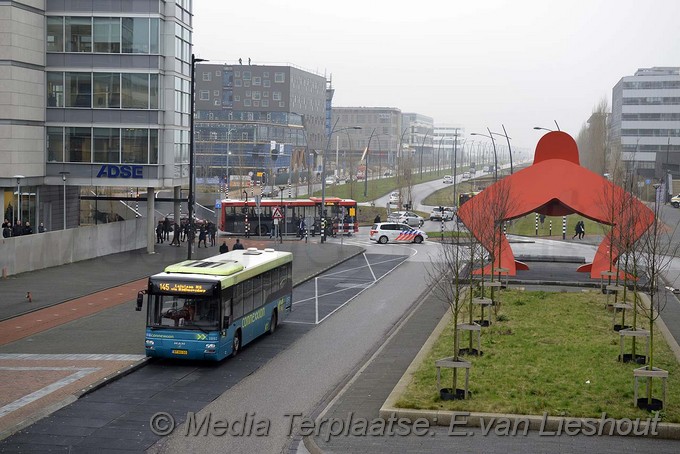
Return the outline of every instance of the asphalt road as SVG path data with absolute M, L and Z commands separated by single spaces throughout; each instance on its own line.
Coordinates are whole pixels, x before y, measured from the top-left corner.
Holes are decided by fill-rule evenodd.
M 180 427 L 170 436 L 161 440 L 151 452 L 173 453 L 196 452 L 280 452 L 290 446 L 292 439 L 290 432 L 292 414 L 311 415 L 330 393 L 349 378 L 358 366 L 381 345 L 385 335 L 414 304 L 427 289 L 426 268 L 423 264 L 430 260 L 429 253 L 436 253 L 437 244 L 407 245 L 372 245 L 360 237 L 357 241 L 368 246 L 367 255 L 378 253 L 384 257 L 388 255 L 409 256 L 403 263 L 385 274 L 376 285 L 369 286 L 346 306 L 305 334 L 296 342 L 251 375 L 243 379 L 200 412 L 200 419 L 210 414 L 212 418 L 228 419 L 252 413 L 254 420 L 269 421 L 268 437 L 198 436 L 185 436 L 185 427 Z

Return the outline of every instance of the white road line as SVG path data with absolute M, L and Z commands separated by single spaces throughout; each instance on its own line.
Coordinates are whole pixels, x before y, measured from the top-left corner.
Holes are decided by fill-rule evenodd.
M 377 281 L 376 277 L 374 273 L 370 263 L 369 262 L 365 252 L 362 254 L 366 262 L 367 266 L 371 272 L 374 282 Z
M 97 361 L 137 361 L 145 358 L 145 355 L 121 354 L 16 354 L 2 353 L 0 356 L 0 360 L 62 360 Z
M 99 370 L 101 368 L 80 368 L 74 373 L 62 379 L 56 381 L 46 386 L 41 389 L 20 398 L 0 408 L 0 418 L 27 405 L 41 398 L 90 374 Z M 43 367 L 29 368 L 23 367 L 17 368 L 0 368 L 3 370 L 74 370 L 70 368 L 62 368 L 56 367 L 55 368 Z

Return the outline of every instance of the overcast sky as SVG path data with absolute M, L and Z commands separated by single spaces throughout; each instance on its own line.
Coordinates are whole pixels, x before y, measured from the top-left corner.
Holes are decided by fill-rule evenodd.
M 680 66 L 680 0 L 444 0 L 440 1 L 370 0 L 262 0 L 255 2 L 194 0 L 194 51 L 197 56 L 219 62 L 236 62 L 239 57 L 257 64 L 290 64 L 331 77 L 335 89 L 334 106 L 363 106 L 392 107 L 433 117 L 436 124 L 460 125 L 470 132 L 500 131 L 503 123 L 514 146 L 533 149 L 542 132 L 532 130 L 533 126 L 554 127 L 556 119 L 562 130 L 575 136 L 601 98 L 611 99 L 612 88 L 623 76 L 632 75 L 639 67 Z

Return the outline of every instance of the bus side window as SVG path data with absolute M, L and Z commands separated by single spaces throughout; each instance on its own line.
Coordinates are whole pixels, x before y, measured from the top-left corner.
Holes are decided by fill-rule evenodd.
M 243 293 L 243 314 L 247 314 L 253 310 L 253 284 L 252 279 L 248 279 L 242 283 Z
M 243 316 L 243 309 L 242 288 L 242 284 L 239 284 L 234 287 L 233 296 L 233 303 L 232 308 L 233 314 L 233 319 L 235 320 Z
M 253 309 L 256 309 L 263 305 L 262 299 L 263 293 L 262 282 L 263 280 L 261 275 L 257 275 L 251 279 L 253 283 Z

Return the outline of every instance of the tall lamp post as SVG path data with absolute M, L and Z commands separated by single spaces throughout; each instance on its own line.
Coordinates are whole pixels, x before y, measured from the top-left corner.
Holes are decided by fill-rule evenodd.
M 555 131 L 554 130 L 547 128 L 536 126 L 532 128 L 536 130 L 543 130 L 551 132 Z M 554 120 L 555 124 L 557 128 L 557 131 L 560 131 L 560 128 L 556 120 Z
M 230 183 L 230 171 L 229 160 L 231 152 L 230 151 L 230 139 L 231 133 L 236 129 L 229 128 L 227 132 L 227 146 L 226 153 L 227 157 L 226 162 L 226 177 L 225 188 L 226 186 L 225 194 L 225 198 L 228 198 Z
M 15 175 L 14 178 L 16 178 L 17 184 L 17 213 L 15 216 L 14 222 L 16 225 L 16 221 L 22 221 L 21 200 L 21 180 L 26 177 L 22 175 Z
M 512 152 L 510 142 L 511 138 L 508 136 L 505 128 L 503 124 L 502 126 L 503 130 L 503 134 L 494 132 L 490 132 L 492 136 L 493 135 L 496 135 L 505 137 L 507 141 L 508 147 L 509 156 L 510 164 L 510 174 L 513 174 L 513 163 Z
M 479 133 L 471 133 L 471 135 L 476 135 L 484 137 L 491 139 L 494 153 L 494 181 L 497 181 L 497 176 L 498 165 L 497 156 L 497 152 L 495 144 L 495 141 L 493 137 L 493 134 L 487 126 L 488 135 Z
M 194 172 L 194 112 L 195 108 L 194 104 L 195 90 L 195 64 L 201 62 L 208 60 L 197 58 L 193 53 L 191 57 L 190 104 L 190 133 L 189 168 L 189 184 L 188 205 L 189 227 L 189 234 L 187 258 L 189 261 L 192 257 L 192 240 L 195 235 L 194 214 L 195 191 Z M 146 222 L 152 222 L 151 218 Z
M 71 173 L 67 171 L 62 171 L 60 172 L 59 172 L 62 178 L 63 186 L 63 230 L 67 230 L 67 219 L 66 198 L 66 184 L 67 176 Z
M 421 180 L 422 180 L 423 164 L 423 155 L 426 138 L 430 131 L 429 129 L 426 129 L 425 135 L 424 135 L 421 147 L 420 154 L 420 172 L 419 170 Z
M 338 117 L 334 123 L 327 140 L 327 144 L 322 157 L 321 193 L 321 211 L 320 215 L 321 221 L 321 229 L 320 242 L 324 243 L 326 239 L 325 234 L 325 227 L 326 223 L 325 218 L 325 202 L 326 180 L 326 162 L 332 136 L 336 132 L 340 132 L 346 130 L 357 129 L 361 129 L 361 127 L 357 126 L 335 129 L 340 118 Z
M 368 170 L 370 150 L 370 144 L 375 132 L 375 128 L 374 127 L 369 137 L 368 143 L 364 155 L 365 153 L 364 160 L 365 167 L 364 176 L 364 197 L 367 197 L 367 190 L 368 174 Z

